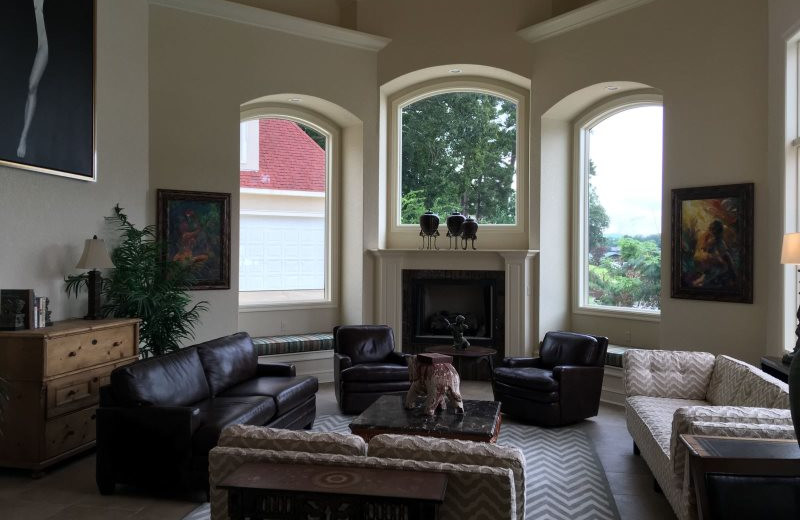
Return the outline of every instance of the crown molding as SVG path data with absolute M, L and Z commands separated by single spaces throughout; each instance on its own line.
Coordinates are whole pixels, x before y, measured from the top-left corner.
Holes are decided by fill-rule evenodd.
M 305 19 L 224 0 L 149 0 L 150 5 L 158 6 L 180 10 L 277 31 L 303 37 L 376 52 L 384 48 L 391 40 L 387 38 Z
M 597 0 L 592 3 L 517 31 L 518 35 L 530 43 L 534 43 L 563 34 L 641 6 L 652 2 L 654 0 Z

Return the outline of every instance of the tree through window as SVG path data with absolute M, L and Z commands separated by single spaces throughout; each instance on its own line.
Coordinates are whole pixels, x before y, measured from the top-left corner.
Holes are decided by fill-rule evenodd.
M 509 99 L 480 92 L 449 92 L 424 98 L 401 107 L 401 159 L 400 170 L 401 224 L 416 224 L 421 214 L 430 209 L 444 217 L 455 210 L 472 217 L 482 224 L 516 224 L 517 104 Z

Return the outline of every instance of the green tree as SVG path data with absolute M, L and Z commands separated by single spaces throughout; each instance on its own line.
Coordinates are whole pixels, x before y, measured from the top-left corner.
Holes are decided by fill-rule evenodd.
M 480 222 L 506 224 L 515 222 L 516 196 L 514 186 L 516 167 L 516 105 L 512 102 L 492 95 L 470 92 L 458 92 L 430 96 L 407 106 L 402 110 L 401 193 L 401 223 L 416 223 L 423 210 L 431 209 L 444 218 L 449 212 L 457 210 L 470 215 Z
M 604 232 L 610 224 L 609 218 L 605 209 L 599 201 L 599 198 L 596 192 L 596 188 L 592 183 L 592 179 L 596 174 L 596 167 L 593 161 L 589 160 L 588 183 L 588 236 L 590 261 L 598 266 L 602 257 L 607 250 Z

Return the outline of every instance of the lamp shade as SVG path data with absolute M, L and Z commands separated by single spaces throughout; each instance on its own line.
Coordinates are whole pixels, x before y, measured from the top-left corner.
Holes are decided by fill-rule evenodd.
M 98 239 L 96 235 L 91 239 L 86 239 L 83 253 L 76 267 L 79 269 L 90 269 L 113 268 L 114 265 L 106 249 L 103 239 Z

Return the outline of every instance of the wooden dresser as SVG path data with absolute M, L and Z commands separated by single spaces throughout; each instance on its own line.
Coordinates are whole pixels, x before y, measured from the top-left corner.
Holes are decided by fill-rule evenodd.
M 0 333 L 0 376 L 8 381 L 10 401 L 5 403 L 0 439 L 0 466 L 31 469 L 35 474 L 49 465 L 94 446 L 96 436 L 95 417 L 100 387 L 109 383 L 110 372 L 115 368 L 138 360 L 139 319 L 111 319 L 90 321 L 81 319 L 60 321 L 45 328 Z

